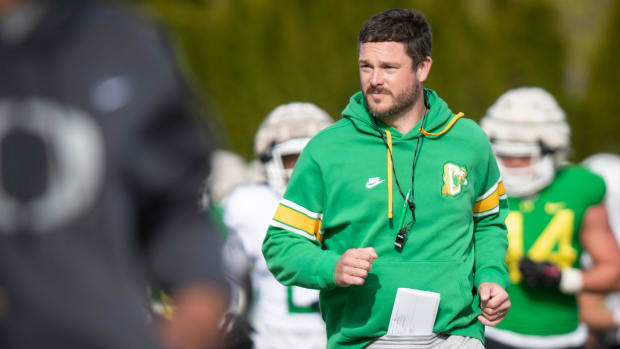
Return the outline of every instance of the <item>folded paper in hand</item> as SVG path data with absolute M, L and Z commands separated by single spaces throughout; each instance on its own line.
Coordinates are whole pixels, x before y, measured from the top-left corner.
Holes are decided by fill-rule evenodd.
M 394 303 L 387 335 L 428 335 L 432 333 L 440 300 L 440 294 L 438 293 L 405 288 L 398 288 Z

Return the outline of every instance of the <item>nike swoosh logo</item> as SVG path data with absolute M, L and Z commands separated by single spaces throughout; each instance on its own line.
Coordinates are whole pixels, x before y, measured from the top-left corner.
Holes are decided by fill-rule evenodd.
M 367 182 L 365 186 L 366 186 L 367 189 L 370 189 L 384 182 L 386 180 L 380 180 L 382 181 L 374 182 Z
M 547 202 L 544 207 L 546 212 L 549 214 L 553 214 L 562 209 L 565 208 L 565 203 L 561 202 L 556 203 L 548 202 Z

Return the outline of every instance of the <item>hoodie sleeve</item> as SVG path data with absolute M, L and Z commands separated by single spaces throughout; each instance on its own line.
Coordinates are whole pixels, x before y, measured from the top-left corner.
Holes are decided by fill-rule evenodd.
M 481 163 L 478 176 L 483 179 L 476 187 L 477 195 L 473 210 L 474 222 L 475 268 L 475 283 L 476 287 L 485 282 L 494 282 L 505 288 L 509 283 L 507 267 L 505 263 L 505 258 L 508 244 L 505 220 L 508 214 L 508 207 L 507 198 L 502 180 L 495 158 L 487 139 L 484 159 Z
M 325 191 L 321 169 L 311 154 L 308 146 L 300 156 L 284 196 L 281 201 L 274 216 L 262 246 L 262 250 L 269 269 L 278 281 L 286 285 L 295 285 L 308 288 L 321 289 L 332 288 L 336 286 L 334 279 L 334 270 L 339 257 L 336 253 L 322 249 L 323 234 L 321 228 L 323 214 Z

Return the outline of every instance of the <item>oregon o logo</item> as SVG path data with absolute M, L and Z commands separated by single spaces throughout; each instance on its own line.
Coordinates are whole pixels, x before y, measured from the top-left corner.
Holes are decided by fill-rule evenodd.
M 444 184 L 442 188 L 442 194 L 450 195 L 453 196 L 459 194 L 461 191 L 463 186 L 468 184 L 467 177 L 467 172 L 465 168 L 451 163 L 446 163 L 444 166 L 443 180 Z
M 101 189 L 104 169 L 104 145 L 100 128 L 90 116 L 78 109 L 62 105 L 51 100 L 32 98 L 23 100 L 11 99 L 0 100 L 0 234 L 33 233 L 44 233 L 49 232 L 69 222 L 92 207 Z

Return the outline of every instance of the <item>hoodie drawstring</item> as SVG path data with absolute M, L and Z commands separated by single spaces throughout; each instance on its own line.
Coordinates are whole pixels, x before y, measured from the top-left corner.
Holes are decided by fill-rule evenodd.
M 392 157 L 393 151 L 391 131 L 385 129 L 386 139 L 384 139 L 387 146 L 387 184 L 388 196 L 388 218 L 390 221 L 393 217 L 393 168 Z M 457 120 L 464 116 L 464 113 L 460 112 L 455 115 L 441 131 L 437 133 L 432 133 L 424 130 L 423 125 L 419 129 L 421 134 L 420 137 L 423 137 L 421 135 L 434 137 L 441 136 L 454 126 Z M 416 149 L 414 157 L 416 157 L 417 153 L 417 144 Z M 408 200 L 404 196 L 404 200 Z M 382 135 L 380 129 L 379 131 Z M 415 158 L 414 159 L 415 164 Z
M 392 185 L 392 177 L 393 167 L 391 154 L 392 152 L 392 142 L 391 133 L 389 130 L 385 130 L 387 138 L 387 144 L 388 148 L 387 153 L 387 169 L 388 205 L 388 218 L 390 221 L 393 217 L 393 198 L 392 193 L 393 189 Z
M 458 119 L 464 116 L 464 113 L 460 112 L 454 116 L 446 126 L 443 130 L 437 133 L 432 133 L 428 132 L 421 127 L 420 126 L 420 131 L 423 135 L 428 136 L 438 136 L 442 135 L 448 131 L 455 123 Z

